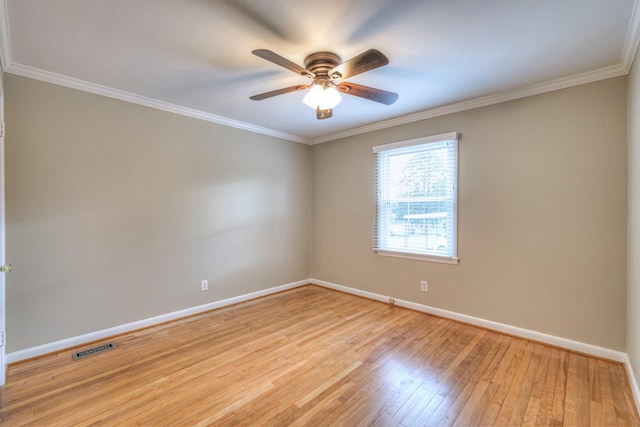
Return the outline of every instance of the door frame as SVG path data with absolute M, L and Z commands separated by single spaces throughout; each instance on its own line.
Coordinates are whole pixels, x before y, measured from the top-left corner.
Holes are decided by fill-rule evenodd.
M 4 159 L 5 137 L 4 114 L 4 90 L 0 79 L 0 265 L 6 265 L 5 214 L 5 166 Z M 6 352 L 5 303 L 5 293 L 6 273 L 0 273 L 0 386 L 4 385 L 6 380 Z

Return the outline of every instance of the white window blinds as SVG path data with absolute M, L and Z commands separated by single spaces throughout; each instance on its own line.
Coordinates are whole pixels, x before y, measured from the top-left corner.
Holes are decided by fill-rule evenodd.
M 457 262 L 457 146 L 458 138 L 456 132 L 374 147 L 377 159 L 377 186 L 376 224 L 374 239 L 374 249 L 378 254 L 453 263 Z

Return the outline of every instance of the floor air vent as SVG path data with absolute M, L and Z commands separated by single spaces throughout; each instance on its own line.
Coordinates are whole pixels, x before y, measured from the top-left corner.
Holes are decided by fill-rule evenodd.
M 112 349 L 116 348 L 116 345 L 113 343 L 109 343 L 103 345 L 78 352 L 73 353 L 73 359 L 76 360 L 80 359 L 99 353 Z

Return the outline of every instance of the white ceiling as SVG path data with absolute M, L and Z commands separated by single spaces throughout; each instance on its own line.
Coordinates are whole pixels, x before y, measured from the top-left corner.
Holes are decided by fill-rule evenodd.
M 628 73 L 638 42 L 639 28 L 635 0 L 420 0 L 263 0 L 0 0 L 0 31 L 2 60 L 5 71 L 304 143 L 315 143 L 353 134 Z M 250 53 L 259 48 L 269 49 L 301 65 L 308 54 L 323 50 L 333 51 L 346 60 L 372 47 L 382 51 L 390 60 L 389 65 L 352 77 L 349 81 L 398 93 L 400 99 L 390 107 L 345 94 L 331 119 L 317 121 L 314 111 L 302 103 L 303 92 L 290 93 L 261 101 L 249 100 L 251 95 L 298 84 L 307 84 L 308 80 Z

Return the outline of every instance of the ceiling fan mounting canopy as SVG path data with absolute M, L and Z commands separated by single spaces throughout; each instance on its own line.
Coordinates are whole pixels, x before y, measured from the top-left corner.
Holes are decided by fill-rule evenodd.
M 304 68 L 269 50 L 264 49 L 252 50 L 253 54 L 290 70 L 300 75 L 311 79 L 313 83 L 306 85 L 297 85 L 251 96 L 251 100 L 261 100 L 287 93 L 307 89 L 318 85 L 327 92 L 340 92 L 356 96 L 387 105 L 393 104 L 398 98 L 398 94 L 348 82 L 335 83 L 335 81 L 350 77 L 385 65 L 389 62 L 386 56 L 376 49 L 370 49 L 343 63 L 337 54 L 330 52 L 316 52 L 309 55 L 304 59 Z M 321 103 L 316 103 L 317 119 L 323 119 L 331 117 L 333 107 L 328 108 Z M 332 98 L 337 96 L 339 101 L 339 95 L 331 93 Z M 305 103 L 309 104 L 308 97 L 305 97 Z

